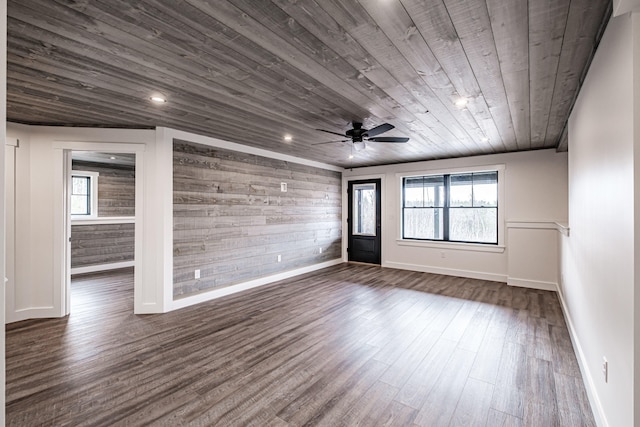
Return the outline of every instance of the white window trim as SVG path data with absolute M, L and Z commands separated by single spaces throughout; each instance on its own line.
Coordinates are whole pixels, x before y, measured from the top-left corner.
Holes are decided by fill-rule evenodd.
M 95 220 L 98 216 L 98 182 L 99 172 L 91 171 L 71 170 L 71 178 L 69 182 L 69 194 L 71 194 L 72 179 L 74 176 L 79 177 L 86 177 L 90 178 L 91 215 L 71 215 L 72 221 L 80 221 Z
M 399 199 L 397 202 L 398 216 L 398 220 L 396 221 L 397 235 L 396 241 L 398 245 L 431 248 L 450 249 L 474 251 L 487 252 L 497 252 L 502 253 L 505 249 L 505 238 L 506 230 L 504 216 L 505 212 L 505 191 L 504 180 L 506 168 L 504 164 L 497 164 L 495 165 L 487 165 L 417 171 L 396 173 L 396 184 L 399 189 Z M 486 172 L 490 171 L 498 171 L 498 219 L 497 223 L 498 233 L 498 244 L 475 243 L 428 240 L 402 239 L 402 217 L 403 179 L 407 177 L 413 177 L 437 175 L 482 172 Z
M 76 225 L 76 222 L 80 222 L 84 225 L 103 225 L 126 224 L 131 224 L 135 223 L 135 216 L 125 217 L 103 217 L 105 216 L 91 219 L 89 218 L 80 219 L 72 218 L 72 225 Z
M 486 252 L 503 253 L 505 249 L 505 245 L 500 245 L 479 243 L 457 242 L 429 240 L 424 240 L 404 239 L 400 238 L 395 241 L 400 246 L 408 246 L 430 248 L 470 251 L 481 252 Z

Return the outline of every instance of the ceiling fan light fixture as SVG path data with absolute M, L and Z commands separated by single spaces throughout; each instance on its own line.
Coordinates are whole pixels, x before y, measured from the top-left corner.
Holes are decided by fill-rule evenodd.
M 352 142 L 352 145 L 355 151 L 360 151 L 365 149 L 366 147 L 364 141 L 355 141 L 357 142 Z

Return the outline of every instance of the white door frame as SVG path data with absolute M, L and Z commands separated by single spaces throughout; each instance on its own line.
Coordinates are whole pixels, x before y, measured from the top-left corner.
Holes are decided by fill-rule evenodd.
M 54 251 L 54 269 L 56 294 L 59 298 L 62 309 L 61 315 L 68 315 L 70 311 L 70 287 L 71 281 L 70 242 L 71 232 L 70 201 L 68 195 L 68 184 L 71 178 L 71 151 L 91 151 L 111 154 L 126 153 L 136 154 L 135 167 L 135 197 L 134 282 L 134 307 L 142 306 L 142 295 L 143 271 L 142 264 L 143 250 L 144 176 L 144 157 L 145 145 L 141 143 L 104 143 L 82 142 L 58 142 L 54 148 L 59 152 L 55 157 L 61 161 L 55 163 L 60 166 L 62 170 L 63 182 L 56 183 L 56 186 L 61 186 L 56 193 L 62 195 L 62 216 L 61 221 L 57 221 L 55 235 L 62 237 L 60 251 Z
M 5 221 L 4 225 L 5 275 L 0 277 L 5 280 L 2 282 L 5 287 L 5 301 L 8 313 L 15 313 L 15 277 L 16 241 L 15 237 L 16 207 L 15 168 L 16 170 L 16 149 L 19 145 L 18 138 L 7 138 L 5 142 L 4 160 L 3 164 L 4 182 L 4 187 Z M 6 318 L 4 320 L 6 324 Z

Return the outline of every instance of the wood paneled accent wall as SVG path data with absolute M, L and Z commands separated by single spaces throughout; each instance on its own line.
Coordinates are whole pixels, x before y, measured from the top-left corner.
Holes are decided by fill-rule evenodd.
M 182 141 L 174 140 L 173 178 L 174 250 L 174 298 L 180 297 L 334 259 L 341 257 L 341 173 L 284 161 Z M 201 279 L 195 279 L 195 269 L 200 269 Z M 287 183 L 287 192 L 281 192 L 281 183 Z
M 110 217 L 117 216 L 119 217 L 135 215 L 135 167 L 89 162 L 78 161 L 74 160 L 72 164 L 72 170 L 91 171 L 99 173 L 98 184 L 98 217 Z
M 71 268 L 83 267 L 97 265 L 128 261 L 134 261 L 134 250 L 135 246 L 134 239 L 134 223 L 125 223 L 123 224 L 102 224 L 88 225 L 76 224 L 72 225 L 71 236 Z
M 79 221 L 73 224 L 71 230 L 71 268 L 93 266 L 134 260 L 134 228 L 134 223 L 85 224 Z M 87 162 L 74 160 L 72 164 L 72 170 L 90 171 L 98 172 L 98 218 L 121 217 L 133 217 L 135 213 L 135 168 L 130 166 L 114 165 L 92 162 Z

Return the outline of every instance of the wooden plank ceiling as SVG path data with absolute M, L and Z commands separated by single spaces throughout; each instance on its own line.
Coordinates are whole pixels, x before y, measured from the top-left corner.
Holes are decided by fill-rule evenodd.
M 555 147 L 566 148 L 562 141 L 568 115 L 611 9 L 610 0 L 79 0 L 8 0 L 8 120 L 22 123 L 83 126 L 144 127 L 165 126 L 347 167 Z M 351 159 L 352 143 L 313 144 L 336 139 L 316 128 L 345 133 L 353 121 L 362 121 L 366 129 L 387 122 L 397 128 L 381 136 L 409 136 L 408 144 L 370 142 Z M 160 106 L 148 100 L 154 92 L 164 95 L 168 101 Z M 454 104 L 461 96 L 469 101 L 462 109 Z

